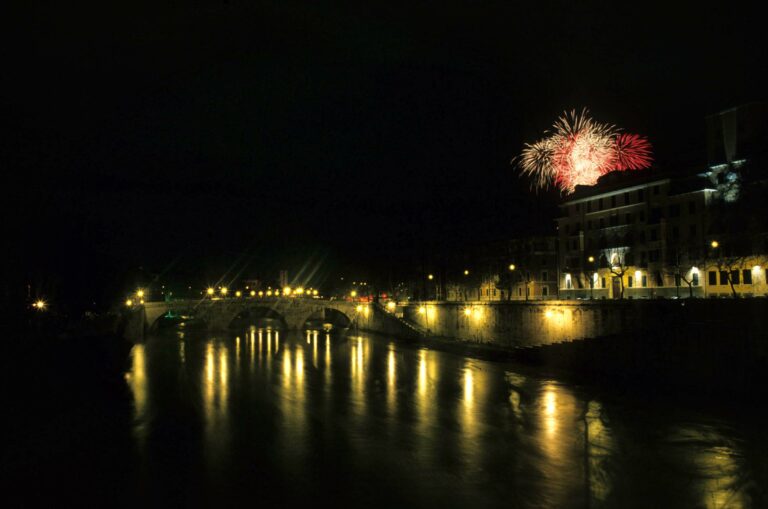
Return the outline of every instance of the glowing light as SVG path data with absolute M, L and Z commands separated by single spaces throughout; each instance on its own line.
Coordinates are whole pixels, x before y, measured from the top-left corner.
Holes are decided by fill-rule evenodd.
M 761 266 L 760 265 L 756 265 L 752 267 L 752 271 L 755 272 L 759 272 L 761 270 Z
M 635 281 L 638 282 L 640 281 L 642 276 L 641 271 L 637 270 L 634 275 L 635 277 Z
M 692 267 L 691 269 L 691 273 L 694 274 L 699 274 L 699 268 L 696 267 Z
M 220 290 L 221 295 L 226 295 L 228 291 L 229 290 L 225 287 L 221 287 Z
M 509 270 L 512 271 L 514 271 L 516 268 L 515 264 L 510 264 L 509 266 Z
M 483 310 L 480 308 L 475 308 L 473 311 L 474 319 L 478 320 L 482 319 L 483 315 Z
M 719 246 L 719 242 L 717 240 L 713 240 L 710 245 L 711 245 L 712 248 L 718 248 Z
M 144 290 L 141 290 L 141 289 L 136 292 L 136 296 L 139 298 L 143 298 L 145 294 Z
M 463 311 L 464 315 L 466 316 L 470 316 L 472 312 L 473 311 L 469 308 L 465 308 Z
M 465 269 L 463 273 L 464 273 L 465 276 L 469 275 L 469 270 L 467 270 Z
M 572 193 L 577 185 L 594 185 L 599 177 L 613 171 L 637 170 L 649 167 L 652 161 L 650 144 L 646 138 L 635 134 L 624 133 L 614 126 L 597 122 L 588 116 L 588 112 L 585 108 L 580 114 L 575 111 L 565 112 L 554 122 L 552 134 L 532 144 L 525 144 L 520 157 L 514 159 L 523 174 L 532 177 L 534 187 L 544 188 L 552 184 L 567 193 Z
M 210 287 L 206 290 L 207 295 L 212 296 L 215 292 L 214 288 Z
M 44 300 L 37 300 L 37 301 L 33 303 L 33 307 L 41 311 L 45 309 L 46 305 L 46 304 Z
M 357 307 L 356 305 L 356 310 L 357 312 L 361 312 L 363 310 L 363 306 L 362 305 L 358 305 Z
M 237 298 L 242 296 L 242 293 L 239 289 L 238 292 L 237 290 L 235 294 Z
M 389 303 L 388 301 L 386 308 L 391 312 L 395 310 L 396 308 L 396 303 L 392 301 L 390 301 Z
M 268 296 L 272 296 L 272 291 L 270 290 L 268 290 L 266 294 Z
M 261 291 L 258 292 L 258 296 L 261 297 L 265 296 L 264 295 L 264 291 L 259 290 Z
M 304 289 L 301 287 L 300 287 L 295 290 L 295 292 L 296 294 L 301 295 L 304 293 Z
M 350 296 L 353 298 L 357 296 L 357 292 L 354 290 L 353 289 L 350 293 Z
M 546 310 L 545 314 L 546 318 L 552 318 L 554 315 L 553 311 L 551 310 Z
M 428 277 L 429 280 L 433 280 L 434 279 L 434 275 L 433 274 L 429 274 Z
M 253 290 L 250 291 L 250 296 L 253 297 L 256 295 L 256 292 Z
M 129 307 L 131 307 L 133 305 L 133 301 L 131 299 L 127 299 L 125 302 L 125 305 Z
M 420 306 L 418 309 L 418 313 L 421 314 L 427 313 L 426 312 L 426 307 L 424 306 Z
M 592 263 L 594 262 L 595 258 L 593 256 L 589 256 L 588 259 L 589 262 Z
M 317 291 L 316 289 L 312 291 L 312 295 L 315 296 L 319 295 L 318 294 L 318 289 Z
M 145 303 L 144 299 L 141 299 L 140 302 L 141 306 L 142 305 Z

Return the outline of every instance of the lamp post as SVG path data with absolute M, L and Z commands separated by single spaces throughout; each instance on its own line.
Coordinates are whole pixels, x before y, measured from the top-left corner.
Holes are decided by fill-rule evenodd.
M 509 291 L 508 300 L 510 300 L 511 302 L 513 283 L 513 274 L 510 274 L 509 283 Z M 514 273 L 515 269 L 516 271 L 516 266 L 514 263 L 510 264 L 508 268 L 510 272 Z M 527 299 L 527 286 L 526 284 L 526 301 Z
M 593 297 L 593 292 L 595 281 L 594 276 L 596 272 L 596 271 L 593 270 L 593 274 L 589 274 L 590 288 L 590 298 L 592 301 Z M 595 268 L 594 265 L 595 260 L 594 256 L 589 256 L 587 261 L 591 264 L 593 269 Z

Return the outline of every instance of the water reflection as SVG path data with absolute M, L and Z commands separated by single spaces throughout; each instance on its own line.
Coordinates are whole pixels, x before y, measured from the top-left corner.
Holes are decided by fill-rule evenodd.
M 365 501 L 371 506 L 413 506 L 425 501 L 439 501 L 445 507 L 521 506 L 526 507 L 620 507 L 624 506 L 737 507 L 755 505 L 766 500 L 757 488 L 768 471 L 763 442 L 754 437 L 743 438 L 734 428 L 649 410 L 640 416 L 565 384 L 520 374 L 504 364 L 477 360 L 365 336 L 344 336 L 315 330 L 295 334 L 255 328 L 222 338 L 154 338 L 133 348 L 126 378 L 133 396 L 134 436 L 145 447 L 158 447 L 146 438 L 159 422 L 188 434 L 173 434 L 182 449 L 200 449 L 208 471 L 241 475 L 252 464 L 288 485 L 296 484 L 296 493 L 311 485 L 307 493 L 338 498 L 332 482 L 322 483 L 309 480 L 341 478 L 372 493 L 388 493 L 391 485 L 404 486 L 395 498 Z M 186 404 L 198 414 L 180 419 L 175 412 Z M 190 376 L 175 376 L 178 369 Z

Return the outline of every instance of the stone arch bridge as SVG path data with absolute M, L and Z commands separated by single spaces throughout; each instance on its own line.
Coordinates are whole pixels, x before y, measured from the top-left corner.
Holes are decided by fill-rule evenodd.
M 269 311 L 269 316 L 282 319 L 288 329 L 301 329 L 310 318 L 327 318 L 336 313 L 340 313 L 349 320 L 351 326 L 365 330 L 390 334 L 400 337 L 411 338 L 419 336 L 420 332 L 417 327 L 397 317 L 378 304 L 370 303 L 358 303 L 339 300 L 296 298 L 259 299 L 249 298 L 212 299 L 147 302 L 126 312 L 125 335 L 138 335 L 155 329 L 160 319 L 168 314 L 193 316 L 205 324 L 208 330 L 227 330 L 238 316 L 255 311 Z

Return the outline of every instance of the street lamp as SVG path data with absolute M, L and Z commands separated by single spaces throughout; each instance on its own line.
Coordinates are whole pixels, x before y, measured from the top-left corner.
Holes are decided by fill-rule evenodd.
M 238 298 L 242 296 L 242 293 L 239 289 L 235 294 Z
M 434 275 L 433 274 L 429 274 L 428 277 L 429 280 L 433 280 L 434 279 Z
M 226 296 L 226 295 L 228 291 L 227 287 L 221 287 L 220 290 L 220 292 L 222 296 Z
M 215 292 L 215 289 L 211 287 L 207 288 L 206 292 L 208 296 L 213 296 Z
M 39 311 L 43 311 L 45 309 L 46 305 L 45 301 L 41 299 L 40 299 L 33 303 L 33 307 Z
M 711 245 L 712 248 L 715 249 L 719 247 L 719 242 L 716 240 L 712 240 L 710 245 Z
M 136 296 L 140 299 L 143 298 L 145 294 L 144 290 L 140 289 L 136 292 Z
M 595 278 L 596 272 L 594 271 L 592 272 L 594 273 L 589 276 L 590 286 L 590 299 L 593 299 L 593 291 L 595 283 Z M 588 262 L 593 265 L 592 266 L 594 270 L 594 264 L 595 260 L 594 256 L 589 256 L 588 258 Z

